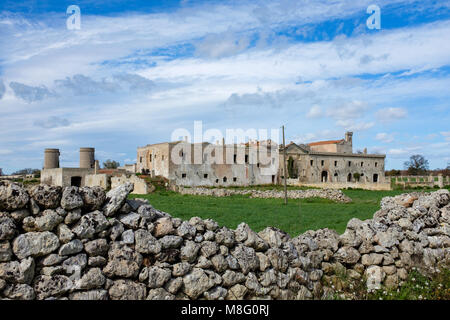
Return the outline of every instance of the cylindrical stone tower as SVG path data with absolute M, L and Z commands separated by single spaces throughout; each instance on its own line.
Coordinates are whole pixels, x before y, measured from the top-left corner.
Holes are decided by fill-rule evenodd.
M 60 152 L 59 154 L 59 149 L 53 149 L 49 148 L 44 150 L 44 169 L 48 169 L 59 168 L 59 158 Z
M 80 158 L 79 167 L 82 168 L 94 168 L 95 160 L 95 148 L 80 148 Z

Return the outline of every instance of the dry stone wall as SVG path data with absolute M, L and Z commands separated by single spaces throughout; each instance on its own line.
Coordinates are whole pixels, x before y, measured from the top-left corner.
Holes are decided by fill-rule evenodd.
M 197 195 L 202 195 L 218 197 L 225 197 L 233 195 L 250 195 L 250 198 L 284 198 L 284 191 L 272 190 L 243 190 L 235 189 L 213 188 L 205 188 L 199 187 L 189 188 L 179 187 L 177 191 L 182 194 Z M 345 195 L 341 190 L 327 189 L 308 189 L 306 190 L 288 190 L 287 193 L 288 198 L 294 199 L 317 198 L 322 198 L 345 203 L 352 202 L 351 198 Z
M 369 220 L 351 219 L 342 236 L 329 229 L 310 231 L 293 238 L 279 229 L 269 227 L 256 234 L 243 222 L 234 230 L 219 226 L 214 220 L 195 217 L 184 222 L 154 208 L 147 201 L 126 199 L 134 186 L 128 182 L 106 193 L 99 187 L 67 188 L 39 185 L 27 191 L 21 185 L 0 180 L 0 299 L 69 299 L 73 300 L 146 299 L 326 299 L 339 284 L 339 274 L 345 273 L 349 279 L 364 279 L 369 290 L 383 286 L 396 287 L 404 280 L 412 266 L 430 274 L 449 262 L 450 238 L 450 197 L 448 189 L 426 194 L 412 194 L 382 199 L 380 210 Z

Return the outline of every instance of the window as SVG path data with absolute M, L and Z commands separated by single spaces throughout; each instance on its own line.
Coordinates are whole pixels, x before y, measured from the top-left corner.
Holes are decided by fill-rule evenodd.
M 351 161 L 348 161 L 348 165 L 350 168 L 351 165 Z
M 313 166 L 313 160 L 310 160 L 310 165 Z
M 223 180 L 223 182 L 227 182 L 227 177 L 224 177 Z
M 260 163 L 257 163 L 257 167 L 259 168 L 260 167 Z
M 152 154 L 150 154 L 149 157 L 149 162 L 152 162 Z
M 324 166 L 324 160 L 321 160 L 321 166 Z
M 217 180 L 214 182 L 218 183 L 219 181 L 219 179 L 215 179 Z
M 363 167 L 364 162 L 361 162 L 361 167 Z
M 234 155 L 233 161 L 236 165 L 237 161 L 237 156 L 235 153 Z
M 162 155 L 162 161 L 164 161 L 164 155 Z
M 237 177 L 233 177 L 233 182 L 236 182 L 237 181 Z
M 182 176 L 182 178 L 186 178 L 186 173 L 183 173 Z
M 208 178 L 208 174 L 205 174 L 203 175 L 205 179 Z
M 375 167 L 377 167 L 377 162 L 375 162 Z
M 245 163 L 248 163 L 249 159 L 248 155 L 245 155 Z
M 337 167 L 337 163 L 339 162 L 335 161 L 334 162 L 334 166 Z
M 140 163 L 142 163 L 142 157 L 140 157 Z

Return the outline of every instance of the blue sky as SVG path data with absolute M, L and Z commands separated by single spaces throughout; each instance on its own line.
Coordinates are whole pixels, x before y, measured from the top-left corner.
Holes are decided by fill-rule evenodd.
M 26 167 L 42 168 L 44 148 L 60 148 L 62 166 L 77 166 L 79 147 L 95 147 L 98 160 L 114 159 L 122 164 L 135 162 L 137 146 L 169 140 L 174 129 L 185 128 L 192 132 L 194 120 L 202 120 L 204 129 L 272 129 L 285 125 L 287 140 L 302 143 L 343 137 L 346 130 L 354 131 L 354 150 L 368 148 L 369 152 L 386 153 L 386 169 L 403 168 L 403 162 L 413 154 L 422 154 L 429 160 L 431 168 L 444 168 L 450 160 L 450 3 L 446 1 L 340 1 L 296 0 L 266 1 L 262 0 L 244 1 L 15 1 L 5 0 L 0 4 L 0 167 L 7 173 Z M 78 5 L 81 10 L 81 30 L 66 30 L 67 10 L 68 5 Z M 381 8 L 381 30 L 367 28 L 367 7 L 374 4 Z

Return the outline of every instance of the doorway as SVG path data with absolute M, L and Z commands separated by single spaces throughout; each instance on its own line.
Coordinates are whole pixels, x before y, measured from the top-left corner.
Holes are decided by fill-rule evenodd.
M 81 187 L 82 178 L 78 176 L 73 176 L 75 177 L 71 177 L 71 186 Z

